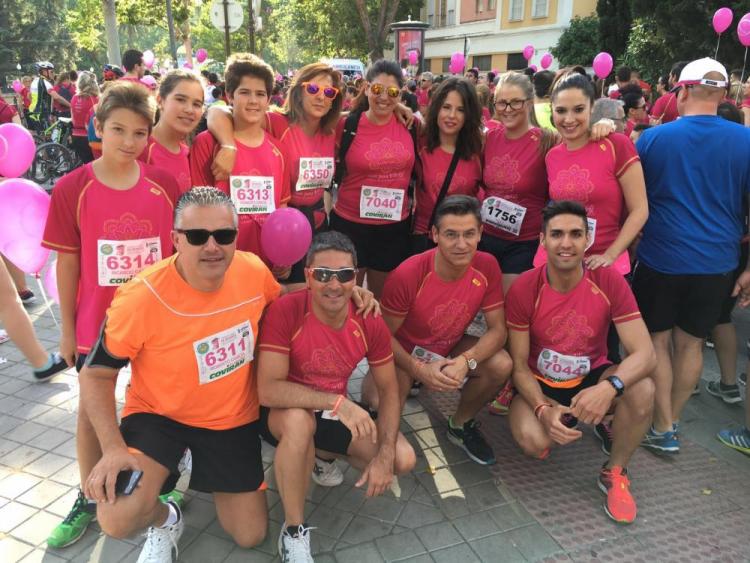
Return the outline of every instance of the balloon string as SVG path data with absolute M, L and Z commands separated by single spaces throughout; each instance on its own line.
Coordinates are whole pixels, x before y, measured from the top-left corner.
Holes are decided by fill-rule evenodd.
M 722 34 L 718 34 L 717 44 L 715 52 L 715 55 L 714 59 L 718 59 L 718 52 L 720 43 L 721 35 Z
M 44 301 L 45 306 L 50 313 L 55 324 L 58 329 L 60 329 L 60 326 L 55 316 L 52 308 L 53 304 L 49 299 L 44 288 L 40 275 L 37 273 L 35 276 L 38 285 Z
M 748 47 L 746 47 L 744 57 L 740 83 L 740 88 L 737 93 L 735 103 L 739 103 L 739 98 L 742 91 L 742 84 L 744 83 L 745 77 L 745 71 L 748 51 Z

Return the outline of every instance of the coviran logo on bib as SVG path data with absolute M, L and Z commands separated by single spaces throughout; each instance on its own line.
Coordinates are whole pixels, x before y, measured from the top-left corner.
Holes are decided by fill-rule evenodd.
M 197 348 L 197 352 L 200 354 L 205 354 L 208 352 L 209 348 L 208 343 L 201 343 Z
M 101 253 L 105 255 L 109 255 L 113 253 L 113 248 L 110 244 L 105 244 L 101 246 Z
M 232 183 L 233 187 L 240 188 L 242 185 L 242 180 L 240 179 L 234 179 Z

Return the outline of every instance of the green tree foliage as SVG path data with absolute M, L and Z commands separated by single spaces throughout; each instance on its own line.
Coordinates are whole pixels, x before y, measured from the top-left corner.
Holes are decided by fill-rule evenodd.
M 643 80 L 654 84 L 661 74 L 666 74 L 673 62 L 665 39 L 653 17 L 636 18 L 633 24 L 626 51 L 621 61 L 632 68 L 639 70 Z
M 599 19 L 595 16 L 589 16 L 584 18 L 576 17 L 571 20 L 570 25 L 562 34 L 557 45 L 550 51 L 561 65 L 591 65 L 593 59 L 601 49 L 598 38 L 599 26 Z
M 600 50 L 608 52 L 616 59 L 620 58 L 627 46 L 631 23 L 631 15 L 630 0 L 598 0 L 596 10 L 599 23 L 598 33 Z

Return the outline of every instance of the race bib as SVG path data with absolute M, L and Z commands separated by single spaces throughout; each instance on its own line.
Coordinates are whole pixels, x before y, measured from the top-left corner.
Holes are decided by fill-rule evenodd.
M 587 218 L 588 228 L 590 236 L 589 242 L 584 250 L 587 250 L 593 245 L 595 240 L 596 228 L 597 220 L 592 218 Z
M 298 178 L 295 189 L 297 191 L 327 188 L 333 178 L 334 168 L 334 159 L 330 157 L 318 157 L 314 158 L 300 158 Z
M 230 176 L 230 195 L 238 214 L 267 214 L 275 211 L 274 182 L 274 178 L 270 176 Z
M 437 354 L 417 345 L 416 344 L 411 354 L 411 356 L 420 361 L 427 363 L 437 361 L 444 360 L 445 358 Z
M 537 362 L 537 367 L 540 373 L 547 379 L 554 382 L 564 382 L 584 377 L 590 372 L 590 361 L 588 357 L 584 356 L 572 356 L 561 354 L 545 347 L 539 355 Z
M 368 186 L 363 186 L 361 191 L 360 204 L 360 217 L 367 219 L 383 219 L 393 221 L 400 221 L 401 219 L 405 191 L 399 189 L 379 188 Z
M 485 199 L 482 205 L 481 215 L 483 223 L 487 224 L 516 236 L 520 233 L 521 228 L 527 209 L 524 207 L 499 197 L 490 197 Z
M 197 363 L 199 376 L 199 385 L 207 384 L 227 376 L 253 360 L 254 337 L 251 326 L 249 321 L 245 321 L 233 327 L 200 340 L 193 343 L 194 351 Z
M 322 411 L 321 412 L 321 418 L 329 420 L 337 421 L 340 420 L 337 414 L 333 414 L 332 410 L 324 410 Z
M 162 259 L 160 237 L 152 237 L 144 239 L 123 240 L 116 241 L 112 240 L 97 240 L 98 273 L 98 286 L 117 286 L 125 283 L 145 268 Z

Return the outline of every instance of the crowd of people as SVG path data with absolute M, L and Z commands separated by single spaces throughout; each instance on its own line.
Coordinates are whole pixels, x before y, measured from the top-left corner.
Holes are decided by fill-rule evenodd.
M 750 128 L 744 127 L 750 100 L 736 104 L 747 91 L 712 58 L 680 63 L 652 90 L 631 68 L 619 68 L 612 86 L 592 80 L 582 67 L 537 72 L 479 73 L 438 78 L 428 71 L 408 81 L 397 62 L 376 60 L 362 77 L 346 77 L 324 63 L 308 64 L 282 83 L 269 65 L 252 54 L 233 54 L 222 78 L 179 69 L 145 81 L 142 52 L 126 51 L 121 78 L 110 67 L 103 89 L 91 73 L 79 73 L 74 89 L 68 76 L 59 111 L 69 110 L 83 165 L 55 184 L 42 246 L 58 252 L 57 279 L 62 325 L 59 355 L 42 351 L 3 271 L 2 319 L 43 382 L 68 365 L 78 370 L 81 390 L 76 439 L 81 488 L 71 512 L 47 539 L 52 548 L 76 543 L 95 516 L 105 534 L 122 538 L 149 529 L 139 561 L 171 561 L 184 526 L 176 480 L 188 470 L 192 489 L 213 494 L 220 524 L 239 546 L 252 547 L 266 536 L 267 514 L 260 439 L 275 446 L 274 471 L 286 519 L 277 543 L 282 561 L 312 561 L 304 504 L 310 482 L 335 487 L 343 480 L 337 457 L 362 470 L 358 485 L 375 497 L 389 488 L 395 476 L 412 471 L 417 455 L 398 430 L 406 397 L 423 389 L 461 395 L 447 426 L 448 438 L 478 464 L 503 463 L 481 432 L 477 413 L 508 414 L 513 437 L 525 454 L 540 460 L 581 437 L 580 424 L 592 424 L 607 457 L 597 475 L 606 514 L 619 523 L 632 523 L 638 514 L 626 466 L 639 445 L 663 455 L 679 452 L 681 411 L 700 380 L 704 340 L 712 335 L 722 366 L 722 381 L 708 383 L 707 391 L 729 403 L 739 403 L 732 308 L 750 304 L 750 270 L 745 270 Z M 260 239 L 268 215 L 287 205 L 305 214 L 314 236 L 306 256 L 294 264 L 273 264 Z M 49 62 L 31 86 L 30 120 L 53 100 Z M 750 455 L 750 409 L 745 427 L 720 431 L 721 442 Z M 132 373 L 119 424 L 114 392 L 118 372 L 129 363 Z M 364 358 L 369 366 L 359 403 L 349 398 L 346 383 Z

